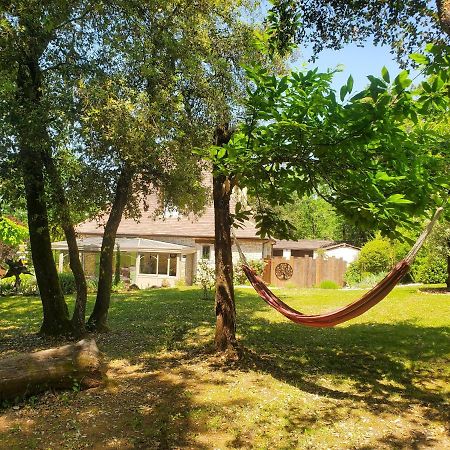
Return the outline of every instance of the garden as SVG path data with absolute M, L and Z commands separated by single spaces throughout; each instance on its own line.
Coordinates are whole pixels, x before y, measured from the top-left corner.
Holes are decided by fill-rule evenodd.
M 269 308 L 248 288 L 238 288 L 236 302 L 241 357 L 230 360 L 214 352 L 214 319 L 212 300 L 204 300 L 199 288 L 160 289 L 113 295 L 111 307 L 111 332 L 94 336 L 108 363 L 106 387 L 80 391 L 76 384 L 70 390 L 49 392 L 3 405 L 0 415 L 1 449 L 88 448 L 318 448 L 441 448 L 448 447 L 449 346 L 448 314 L 450 308 L 449 295 L 427 293 L 417 286 L 396 288 L 390 296 L 366 314 L 342 326 L 323 329 L 304 328 L 291 323 Z M 1 356 L 56 346 L 66 341 L 60 339 L 39 337 L 33 333 L 42 318 L 38 297 L 0 297 Z M 306 289 L 277 291 L 292 306 L 311 313 L 333 308 L 349 302 L 360 295 L 360 291 Z
M 368 2 L 362 9 L 358 2 L 167 0 L 47 0 L 11 0 L 0 4 L 0 449 L 201 448 L 333 449 L 449 448 L 449 406 L 450 176 L 450 2 Z M 345 290 L 325 279 L 314 289 L 269 288 L 258 278 L 276 240 L 317 239 L 344 242 L 361 249 L 358 259 L 347 267 Z M 136 232 L 135 223 L 157 217 L 179 228 L 180 217 L 193 221 L 209 210 L 209 225 L 185 251 L 155 258 L 154 235 Z M 365 45 L 369 61 L 381 47 L 390 51 L 372 74 L 343 75 L 340 64 L 319 68 L 319 55 Z M 119 238 L 133 238 L 136 269 L 141 262 L 141 239 L 148 239 L 144 276 L 174 277 L 160 289 L 141 289 L 134 283 L 123 284 Z M 237 231 L 250 222 L 254 231 L 251 237 L 243 231 L 255 271 L 246 265 L 243 251 L 236 266 Z M 159 246 L 188 247 L 182 229 L 179 246 L 158 228 Z M 294 268 L 282 261 L 274 268 L 277 279 L 289 280 Z M 89 220 L 99 231 L 95 246 L 79 229 Z M 83 251 L 96 253 L 87 272 Z M 53 243 L 63 244 L 56 265 Z M 130 219 L 127 233 L 120 232 L 122 218 Z M 188 287 L 195 275 L 199 285 Z

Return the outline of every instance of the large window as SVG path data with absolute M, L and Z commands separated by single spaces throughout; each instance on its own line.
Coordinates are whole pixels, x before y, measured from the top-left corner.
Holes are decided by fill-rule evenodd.
M 141 255 L 140 264 L 140 273 L 147 274 L 157 274 L 158 256 L 158 254 L 154 253 L 145 253 Z
M 140 262 L 140 273 L 145 274 L 161 275 L 172 276 L 176 276 L 177 266 L 177 254 L 159 253 L 145 253 L 141 255 Z
M 169 276 L 176 276 L 177 272 L 177 255 L 175 254 L 170 254 L 169 263 Z

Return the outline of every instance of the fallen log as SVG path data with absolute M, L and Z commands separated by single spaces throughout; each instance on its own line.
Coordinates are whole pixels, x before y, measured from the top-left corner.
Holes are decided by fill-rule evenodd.
M 104 381 L 106 369 L 102 355 L 93 339 L 85 339 L 76 343 L 37 352 L 17 355 L 0 359 L 0 401 L 25 397 L 51 389 L 93 388 L 101 385 Z

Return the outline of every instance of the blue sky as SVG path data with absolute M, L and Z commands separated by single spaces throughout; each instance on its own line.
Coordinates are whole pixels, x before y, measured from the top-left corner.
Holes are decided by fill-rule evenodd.
M 389 47 L 376 47 L 368 41 L 362 48 L 354 44 L 350 44 L 339 50 L 325 50 L 319 54 L 317 60 L 313 63 L 306 63 L 308 68 L 319 67 L 320 71 L 325 71 L 329 68 L 335 68 L 339 65 L 344 65 L 344 71 L 335 75 L 333 86 L 338 90 L 346 81 L 350 73 L 354 79 L 354 92 L 357 92 L 366 86 L 368 82 L 366 76 L 369 75 L 381 76 L 381 69 L 385 65 L 391 76 L 391 81 L 401 70 L 390 51 Z M 293 65 L 294 70 L 300 68 L 310 57 L 312 53 L 310 49 L 300 50 L 300 55 Z

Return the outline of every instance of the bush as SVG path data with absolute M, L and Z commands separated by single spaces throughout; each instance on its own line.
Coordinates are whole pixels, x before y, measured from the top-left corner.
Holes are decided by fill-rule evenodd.
M 384 277 L 387 272 L 390 271 L 396 261 L 404 257 L 408 250 L 408 245 L 397 241 L 392 242 L 388 239 L 378 235 L 372 240 L 367 242 L 362 248 L 357 260 L 349 264 L 344 275 L 344 280 L 347 285 L 353 287 L 371 287 Z
M 234 271 L 234 279 L 235 283 L 241 285 L 246 284 L 250 284 L 242 268 L 242 264 L 240 263 L 235 264 L 233 269 Z M 252 260 L 248 262 L 248 266 L 252 269 L 260 276 L 263 274 L 266 262 L 263 260 Z
M 375 285 L 386 275 L 386 271 L 377 273 L 362 272 L 357 260 L 351 263 L 350 263 L 344 275 L 344 281 L 346 285 L 350 287 L 363 288 L 369 288 Z
M 334 281 L 330 280 L 324 280 L 320 283 L 319 287 L 322 289 L 337 289 L 340 287 Z
M 0 279 L 0 293 L 5 295 L 13 293 L 14 289 L 14 278 L 8 278 L 6 279 Z
M 61 287 L 62 291 L 64 295 L 68 295 L 72 294 L 76 292 L 76 286 L 74 277 L 72 273 L 70 272 L 64 272 L 58 274 Z
M 354 283 L 351 287 L 360 288 L 372 288 L 386 276 L 386 272 L 382 272 L 377 274 L 373 274 L 365 272 L 366 273 L 363 273 L 361 278 L 359 282 Z
M 344 275 L 344 280 L 345 284 L 352 287 L 358 283 L 361 282 L 362 278 L 362 273 L 359 266 L 358 261 L 359 260 L 356 260 L 349 264 Z
M 426 256 L 416 260 L 416 262 L 413 266 L 413 273 L 415 281 L 426 284 L 440 284 L 446 282 L 447 274 L 447 268 L 445 258 L 441 256 L 430 254 L 426 255 Z
M 372 274 L 376 274 L 390 270 L 394 264 L 395 254 L 394 256 L 395 251 L 392 244 L 388 239 L 377 236 L 376 238 L 366 243 L 362 248 L 358 258 L 357 263 L 361 272 L 367 272 Z
M 39 291 L 36 278 L 30 275 L 26 275 L 21 277 L 22 281 L 21 283 L 20 292 L 25 296 L 30 296 L 39 295 Z
M 38 295 L 39 291 L 37 284 L 36 279 L 33 275 L 21 275 L 21 285 L 17 294 L 21 294 L 25 296 Z M 15 280 L 14 276 L 10 278 L 0 280 L 0 293 L 4 295 L 14 295 L 15 293 L 14 288 Z
M 203 298 L 208 300 L 209 296 L 209 291 L 214 287 L 215 283 L 215 268 L 206 261 L 201 259 L 198 264 L 196 277 L 195 279 L 195 283 L 201 286 L 203 290 Z
M 87 279 L 86 280 L 88 293 L 96 293 L 98 288 L 98 280 L 93 278 L 89 278 Z
M 116 284 L 113 283 L 113 284 L 111 288 L 111 292 L 115 293 L 122 292 L 127 290 L 127 286 L 126 285 L 123 281 L 120 281 Z M 97 289 L 97 284 L 96 282 L 95 289 Z

